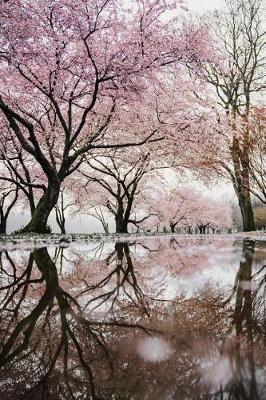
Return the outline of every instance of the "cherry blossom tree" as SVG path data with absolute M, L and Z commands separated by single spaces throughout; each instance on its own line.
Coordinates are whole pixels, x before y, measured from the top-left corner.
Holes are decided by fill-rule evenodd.
M 61 187 L 59 198 L 57 203 L 55 207 L 55 211 L 56 221 L 59 227 L 62 234 L 66 234 L 66 215 L 67 211 L 69 213 L 70 209 L 74 207 L 75 206 L 75 202 L 74 200 L 70 198 L 70 195 L 64 187 L 62 189 Z
M 106 151 L 99 151 L 90 156 L 84 156 L 84 161 L 78 169 L 84 178 L 78 186 L 85 186 L 87 192 L 77 196 L 85 199 L 82 208 L 86 205 L 92 208 L 96 205 L 105 207 L 115 218 L 117 232 L 128 232 L 128 223 L 137 227 L 154 215 L 149 205 L 150 188 L 152 181 L 159 178 L 159 171 L 169 168 L 174 168 L 178 171 L 187 168 L 195 170 L 205 168 L 206 162 L 209 166 L 213 161 L 206 158 L 205 151 L 209 153 L 214 150 L 218 155 L 220 142 L 216 137 L 211 138 L 211 132 L 216 123 L 208 123 L 212 111 L 195 98 L 194 93 L 200 86 L 195 82 L 191 82 L 190 78 L 186 76 L 174 76 L 158 88 L 153 86 L 146 94 L 144 107 L 145 113 L 140 117 L 135 109 L 131 110 L 131 115 L 134 111 L 134 125 L 130 125 L 125 128 L 127 137 L 134 139 L 136 132 L 142 131 L 145 137 L 152 127 L 153 132 L 160 132 L 162 136 L 157 139 L 153 139 L 139 147 Z M 93 196 L 95 204 L 91 204 L 90 197 Z M 177 94 L 175 86 L 178 82 L 179 90 Z M 172 230 L 176 227 L 177 222 L 173 222 Z M 193 106 L 192 110 L 188 110 L 188 105 Z M 100 188 L 94 187 L 96 182 Z M 155 192 L 159 189 L 154 188 Z
M 252 150 L 251 138 L 252 134 L 252 126 L 250 122 L 252 109 L 256 104 L 265 91 L 266 44 L 265 40 L 266 34 L 264 21 L 266 16 L 262 0 L 226 0 L 227 9 L 223 12 L 217 12 L 214 18 L 210 21 L 213 27 L 213 36 L 212 41 L 214 49 L 218 57 L 216 63 L 211 62 L 205 64 L 204 78 L 214 90 L 218 108 L 225 110 L 220 114 L 221 121 L 220 134 L 225 137 L 224 156 L 217 163 L 216 167 L 219 174 L 225 176 L 231 180 L 238 199 L 243 221 L 243 231 L 251 231 L 255 229 L 251 198 L 251 188 L 250 161 Z M 223 127 L 224 116 L 228 117 L 227 121 Z
M 44 188 L 43 184 L 37 175 L 37 170 L 32 168 L 33 166 L 32 161 L 19 146 L 18 148 L 13 140 L 12 136 L 8 136 L 2 135 L 0 140 L 1 144 L 0 157 L 0 180 L 1 202 L 1 232 L 6 233 L 7 220 L 10 215 L 11 210 L 17 206 L 30 209 L 31 214 L 33 214 L 35 207 L 35 202 Z
M 1 125 L 1 130 L 2 134 L 0 140 L 0 180 L 1 186 L 11 185 L 19 190 L 19 196 L 22 203 L 28 204 L 32 216 L 35 209 L 35 202 L 41 195 L 45 189 L 43 177 L 41 171 L 37 167 L 32 157 L 24 151 L 20 145 L 14 139 L 6 123 Z
M 165 188 L 164 193 L 161 189 L 160 198 L 153 196 L 151 201 L 153 213 L 157 216 L 157 222 L 153 220 L 152 222 L 154 225 L 159 224 L 161 228 L 170 227 L 171 233 L 184 230 L 189 233 L 195 232 L 198 229 L 201 234 L 206 234 L 210 229 L 214 234 L 217 230 L 228 229 L 232 228 L 232 212 L 230 204 L 224 201 L 220 201 L 211 199 L 197 190 L 187 187 L 169 189 Z
M 162 16 L 174 7 L 170 2 L 142 0 L 133 1 L 129 11 L 122 3 L 102 0 L 85 1 L 77 0 L 72 1 L 20 0 L 13 0 L 1 3 L 0 22 L 0 49 L 1 92 L 0 102 L 1 118 L 9 124 L 15 141 L 34 159 L 37 166 L 41 168 L 46 180 L 44 193 L 36 206 L 31 220 L 23 231 L 46 232 L 48 216 L 57 202 L 62 182 L 82 164 L 85 154 L 96 149 L 124 147 L 132 145 L 123 133 L 123 126 L 132 124 L 131 108 L 138 109 L 141 116 L 142 95 L 149 86 L 149 82 L 160 80 L 163 76 L 157 73 L 159 68 L 165 74 L 168 67 L 185 62 L 195 66 L 201 57 L 206 57 L 204 36 L 202 31 L 193 31 L 177 32 L 171 19 Z M 157 133 L 151 130 L 145 132 L 146 136 L 136 135 L 133 145 L 140 145 L 150 140 Z
M 164 227 L 170 227 L 171 232 L 174 233 L 177 227 L 185 226 L 188 222 L 195 214 L 194 210 L 196 206 L 196 199 L 197 193 L 189 188 L 176 188 L 169 190 L 168 189 L 161 187 L 162 192 L 158 192 L 158 195 L 153 197 L 152 201 L 153 209 L 159 221 L 159 224 Z M 160 199 L 159 197 L 159 193 L 160 193 Z
M 88 203 L 88 197 L 94 196 L 92 200 L 99 206 L 103 206 L 115 218 L 116 233 L 128 233 L 128 224 L 133 224 L 136 226 L 148 218 L 150 214 L 137 218 L 141 207 L 141 203 L 145 203 L 145 195 L 147 191 L 148 183 L 152 173 L 157 169 L 151 161 L 151 153 L 146 153 L 141 150 L 135 149 L 135 151 L 127 152 L 122 152 L 118 150 L 110 152 L 108 155 L 99 155 L 93 158 L 87 158 L 86 163 L 83 163 L 83 168 L 79 170 L 82 177 L 91 195 L 85 196 L 85 204 Z M 98 205 L 96 199 L 95 192 L 91 192 L 90 183 L 96 184 L 96 193 L 99 192 L 98 201 Z M 100 215 L 100 220 L 103 221 L 103 215 Z
M 106 210 L 100 205 L 101 206 L 93 205 L 86 213 L 86 215 L 88 215 L 94 218 L 98 221 L 99 221 L 106 235 L 110 233 L 109 226 L 109 218 L 106 214 Z
M 214 233 L 223 229 L 231 229 L 232 225 L 232 212 L 230 204 L 226 202 L 215 200 L 209 199 L 205 196 L 201 197 L 195 217 L 195 224 L 199 230 L 201 234 L 207 233 L 211 230 Z
M 68 186 L 68 192 L 70 192 L 70 196 L 74 199 L 75 207 L 71 211 L 72 216 L 82 216 L 91 217 L 95 219 L 99 222 L 103 229 L 106 234 L 110 233 L 109 232 L 109 223 L 111 215 L 107 207 L 108 198 L 108 194 L 101 186 L 96 183 L 91 182 L 79 175 L 76 180 L 72 184 Z
M 7 221 L 10 214 L 18 199 L 18 186 L 12 187 L 13 186 L 5 188 L 0 187 L 0 235 L 2 234 L 6 234 L 7 225 Z

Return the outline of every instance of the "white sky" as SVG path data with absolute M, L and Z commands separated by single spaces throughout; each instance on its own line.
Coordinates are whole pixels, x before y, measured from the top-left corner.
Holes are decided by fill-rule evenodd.
M 189 9 L 194 10 L 192 11 L 204 12 L 208 10 L 213 10 L 218 8 L 222 8 L 224 6 L 225 2 L 224 0 L 187 0 L 187 4 Z

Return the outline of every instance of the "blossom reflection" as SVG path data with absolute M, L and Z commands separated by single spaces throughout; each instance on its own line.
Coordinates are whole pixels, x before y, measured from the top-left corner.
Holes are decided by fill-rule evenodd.
M 0 300 L 1 338 L 0 355 L 0 396 L 6 400 L 27 399 L 108 399 L 112 398 L 153 399 L 169 398 L 174 399 L 264 399 L 266 394 L 265 319 L 265 244 L 261 242 L 206 239 L 177 238 L 170 240 L 162 239 L 117 243 L 96 243 L 84 246 L 78 244 L 62 249 L 43 248 L 28 252 L 1 252 Z

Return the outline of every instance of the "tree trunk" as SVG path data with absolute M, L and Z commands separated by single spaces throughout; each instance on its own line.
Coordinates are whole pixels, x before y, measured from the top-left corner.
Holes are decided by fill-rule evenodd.
M 250 185 L 250 173 L 249 171 L 250 167 L 249 154 L 250 150 L 249 137 L 249 130 L 245 128 L 243 139 L 244 144 L 242 150 L 240 147 L 239 139 L 234 138 L 232 149 L 232 156 L 234 167 L 234 176 L 233 181 L 234 189 L 238 199 L 242 217 L 243 225 L 243 231 L 246 232 L 255 230 L 254 216 L 251 202 Z
M 241 212 L 243 223 L 243 231 L 246 232 L 253 231 L 255 230 L 255 226 L 253 210 L 251 202 L 250 195 L 248 195 L 244 196 L 243 194 L 239 194 L 238 196 L 239 204 Z
M 123 217 L 119 216 L 117 216 L 116 219 L 116 233 L 128 233 L 128 225 L 127 221 L 125 221 Z
M 29 203 L 30 207 L 31 217 L 32 217 L 35 211 L 35 206 L 34 199 L 29 199 Z
M 171 233 L 175 233 L 175 224 L 171 224 L 170 222 L 170 225 Z
M 0 235 L 5 235 L 6 233 L 7 222 L 6 218 L 2 218 L 0 224 Z
M 58 180 L 54 180 L 49 182 L 46 190 L 44 194 L 39 201 L 34 212 L 31 220 L 28 225 L 27 225 L 19 232 L 26 233 L 30 232 L 41 233 L 51 233 L 47 225 L 48 219 L 51 212 L 57 203 L 60 191 L 60 184 Z
M 109 224 L 108 223 L 104 223 L 103 226 L 105 234 L 109 234 Z
M 204 234 L 205 232 L 204 231 L 204 227 L 202 226 L 200 226 L 198 227 L 199 231 L 200 234 Z
M 61 233 L 62 234 L 66 234 L 65 223 L 64 210 L 62 209 L 60 214 L 60 210 L 56 207 L 55 206 L 56 221 L 60 229 Z
M 32 187 L 30 187 L 28 191 L 28 195 L 27 196 L 29 204 L 31 214 L 31 218 L 33 216 L 35 209 L 35 204 L 34 195 Z
M 64 224 L 60 225 L 61 234 L 66 234 L 66 230 Z
M 118 202 L 118 206 L 117 213 L 115 218 L 116 224 L 116 233 L 128 233 L 128 220 L 124 215 L 124 209 L 122 201 L 120 201 Z

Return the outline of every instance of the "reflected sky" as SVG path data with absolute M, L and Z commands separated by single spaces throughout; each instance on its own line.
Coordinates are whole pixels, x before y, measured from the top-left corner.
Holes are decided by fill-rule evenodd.
M 266 312 L 265 293 L 266 242 L 236 239 L 232 237 L 193 237 L 140 238 L 126 242 L 110 242 L 72 243 L 67 247 L 50 246 L 31 250 L 3 250 L 0 254 L 0 400 L 28 399 L 131 399 L 164 400 L 207 399 L 266 399 Z

